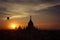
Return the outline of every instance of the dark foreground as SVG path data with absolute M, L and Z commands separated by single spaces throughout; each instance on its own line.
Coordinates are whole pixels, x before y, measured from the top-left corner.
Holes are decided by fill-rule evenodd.
M 22 30 L 14 30 L 16 31 L 12 30 L 0 30 L 0 40 L 60 40 L 60 30 L 48 30 L 50 31 L 45 30 L 41 30 L 37 31 L 38 30 L 32 31 L 30 31 L 26 30 L 28 31 Z

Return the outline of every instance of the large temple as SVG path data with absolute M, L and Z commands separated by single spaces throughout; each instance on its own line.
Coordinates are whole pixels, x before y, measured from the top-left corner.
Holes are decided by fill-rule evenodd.
M 34 24 L 32 20 L 32 17 L 30 15 L 30 21 L 29 19 L 28 26 L 24 29 L 27 31 L 31 31 L 36 29 L 38 29 L 34 27 Z M 20 26 L 18 30 L 22 29 L 20 28 Z
M 37 28 L 35 28 L 33 22 L 32 22 L 32 17 L 30 16 L 30 19 L 28 23 L 28 26 L 26 27 L 27 28 L 21 31 L 21 30 L 20 31 L 18 30 L 18 36 L 19 36 L 18 39 L 21 39 L 21 40 L 36 40 L 36 39 L 39 39 L 41 37 L 39 36 L 40 33 L 39 30 Z M 39 36 L 39 38 L 37 38 Z M 35 38 L 36 37 L 36 39 Z M 21 34 L 21 35 L 20 34 Z M 20 36 L 19 35 L 20 35 Z M 23 35 L 23 36 L 22 35 Z
M 32 17 L 30 15 L 30 19 L 28 23 L 28 28 L 27 26 L 26 31 L 32 31 L 36 29 L 34 26 L 33 22 L 32 21 Z

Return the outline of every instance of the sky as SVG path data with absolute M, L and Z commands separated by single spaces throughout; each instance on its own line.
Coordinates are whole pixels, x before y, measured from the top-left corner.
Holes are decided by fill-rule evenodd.
M 7 26 L 12 23 L 14 23 L 18 25 L 19 27 L 19 25 L 22 26 L 27 26 L 29 21 L 29 17 L 32 16 L 32 20 L 34 24 L 34 26 L 35 26 L 40 29 L 60 29 L 60 0 L 0 0 L 0 29 L 7 29 L 5 28 L 9 29 L 8 28 Z M 8 17 L 10 17 L 10 20 L 5 19 Z

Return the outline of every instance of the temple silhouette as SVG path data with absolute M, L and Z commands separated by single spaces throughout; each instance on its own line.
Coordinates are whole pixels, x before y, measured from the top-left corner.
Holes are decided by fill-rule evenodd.
M 32 30 L 33 27 L 34 29 L 34 25 L 32 21 L 31 16 L 30 17 L 30 21 L 28 23 L 28 27 L 26 28 Z
M 34 24 L 32 20 L 32 17 L 30 15 L 30 21 L 29 19 L 28 25 L 25 30 L 29 32 L 33 32 L 39 29 L 35 28 Z
M 17 39 L 19 39 L 19 40 L 21 39 L 21 40 L 38 40 L 38 38 L 37 37 L 39 37 L 40 40 L 40 37 L 39 34 L 40 34 L 40 31 L 36 28 L 35 27 L 32 21 L 32 17 L 30 16 L 30 19 L 28 23 L 28 26 L 25 29 L 21 30 L 21 28 L 18 29 L 18 35 L 20 35 Z M 19 33 L 21 33 L 21 35 Z M 20 31 L 19 30 L 20 29 Z M 22 35 L 23 35 L 23 36 Z
M 34 24 L 32 20 L 32 17 L 30 15 L 30 21 L 29 19 L 28 25 L 25 29 L 21 29 L 19 26 L 18 30 L 0 30 L 0 40 L 60 40 L 60 30 L 43 30 L 35 28 Z M 9 18 L 8 17 L 8 19 L 9 19 Z

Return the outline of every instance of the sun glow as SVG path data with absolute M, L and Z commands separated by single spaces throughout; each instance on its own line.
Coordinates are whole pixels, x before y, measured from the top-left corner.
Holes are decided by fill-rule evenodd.
M 15 24 L 11 24 L 11 26 L 14 30 L 16 27 L 16 25 Z

